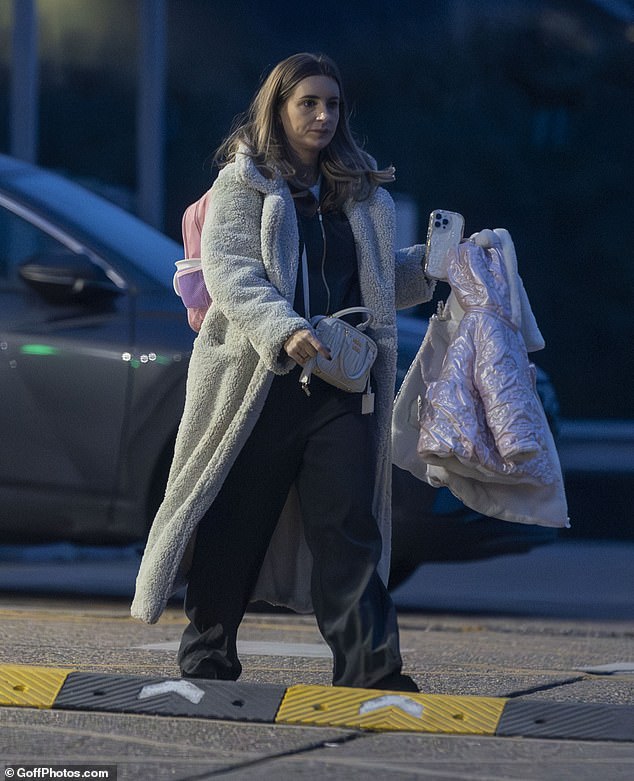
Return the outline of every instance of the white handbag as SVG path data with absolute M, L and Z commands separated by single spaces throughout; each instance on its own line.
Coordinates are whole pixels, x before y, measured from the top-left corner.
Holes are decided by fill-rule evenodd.
M 310 395 L 309 384 L 312 373 L 334 386 L 352 393 L 364 393 L 361 411 L 365 414 L 372 412 L 374 398 L 371 387 L 371 369 L 376 359 L 378 351 L 377 344 L 363 331 L 374 322 L 372 311 L 365 307 L 351 307 L 339 311 L 330 316 L 310 316 L 308 270 L 306 254 L 304 249 L 302 260 L 305 317 L 313 326 L 318 339 L 329 349 L 332 358 L 326 359 L 318 353 L 305 364 L 299 381 L 306 393 Z M 356 327 L 341 318 L 351 314 L 363 314 L 368 318 Z

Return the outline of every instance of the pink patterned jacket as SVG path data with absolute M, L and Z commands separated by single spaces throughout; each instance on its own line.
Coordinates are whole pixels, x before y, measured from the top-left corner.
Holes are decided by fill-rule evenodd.
M 486 249 L 472 241 L 463 242 L 449 260 L 448 279 L 453 293 L 448 304 L 431 322 L 422 346 L 405 382 L 417 382 L 417 431 L 416 456 L 412 452 L 411 438 L 405 464 L 399 463 L 398 453 L 403 451 L 403 443 L 395 441 L 396 462 L 436 486 L 445 485 L 467 505 L 485 514 L 513 521 L 556 526 L 569 525 L 560 465 L 552 436 L 535 386 L 535 367 L 530 363 L 522 328 L 522 314 L 527 321 L 528 303 L 515 267 L 514 249 L 507 232 L 497 231 L 499 241 Z M 543 346 L 540 334 L 532 348 Z M 398 438 L 398 420 L 392 434 Z M 400 412 L 397 398 L 395 416 Z

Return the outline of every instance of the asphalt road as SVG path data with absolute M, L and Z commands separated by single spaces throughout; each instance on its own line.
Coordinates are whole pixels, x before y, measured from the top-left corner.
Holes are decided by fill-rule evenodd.
M 571 539 L 535 549 L 527 554 L 502 556 L 477 562 L 427 564 L 419 568 L 410 579 L 392 593 L 399 610 L 458 613 L 478 613 L 598 619 L 634 620 L 634 541 L 595 541 Z M 83 546 L 59 543 L 39 546 L 0 546 L 0 593 L 74 595 L 78 597 L 109 597 L 132 598 L 140 551 L 133 546 L 123 548 Z
M 609 708 L 634 704 L 634 607 L 634 544 L 573 542 L 557 544 L 528 554 L 467 564 L 423 566 L 394 595 L 399 608 L 405 668 L 428 694 L 516 698 L 538 702 L 595 703 Z M 204 779 L 219 776 L 240 779 L 366 779 L 371 775 L 399 779 L 598 779 L 634 779 L 634 728 L 631 741 L 525 738 L 366 731 L 342 728 L 235 722 L 151 715 L 5 707 L 0 708 L 0 759 L 6 762 L 117 765 L 119 779 Z M 157 626 L 146 626 L 128 618 L 127 606 L 137 561 L 134 550 L 101 552 L 99 561 L 87 551 L 59 547 L 19 556 L 0 549 L 0 664 L 42 665 L 67 670 L 176 679 L 175 646 L 184 626 L 181 608 L 174 602 Z M 250 612 L 239 634 L 244 682 L 288 686 L 296 683 L 329 685 L 330 659 L 311 616 Z

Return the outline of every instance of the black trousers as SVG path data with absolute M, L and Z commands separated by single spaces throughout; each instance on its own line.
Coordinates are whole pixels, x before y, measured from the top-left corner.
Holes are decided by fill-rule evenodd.
M 275 527 L 293 481 L 297 486 L 307 541 L 314 560 L 311 587 L 314 609 L 320 631 L 334 654 L 333 685 L 368 686 L 401 670 L 397 620 L 392 600 L 376 570 L 383 543 L 372 510 L 375 466 L 371 415 L 361 415 L 360 394 L 347 394 L 313 377 L 310 398 L 300 390 L 298 369 L 275 378 L 260 418 L 233 466 L 215 502 L 199 524 L 184 608 L 190 622 L 182 637 L 178 659 L 183 674 L 228 680 L 238 679 L 242 669 L 236 652 L 236 636 Z

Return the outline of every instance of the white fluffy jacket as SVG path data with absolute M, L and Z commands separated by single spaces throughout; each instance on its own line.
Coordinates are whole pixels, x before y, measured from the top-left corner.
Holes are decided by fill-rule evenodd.
M 202 236 L 203 271 L 213 302 L 194 345 L 189 368 L 185 404 L 165 496 L 152 526 L 137 579 L 132 615 L 149 623 L 157 622 L 170 596 L 184 583 L 197 524 L 211 505 L 261 412 L 274 375 L 287 373 L 295 365 L 282 349 L 285 342 L 297 329 L 310 327 L 292 308 L 299 261 L 299 240 L 295 208 L 288 186 L 281 177 L 265 178 L 247 155 L 238 155 L 236 162 L 222 169 L 214 185 Z M 374 327 L 368 331 L 379 347 L 374 369 L 377 470 L 373 508 L 385 542 L 379 570 L 385 581 L 389 571 L 391 520 L 391 466 L 390 433 L 397 350 L 395 310 L 430 299 L 433 289 L 421 269 L 424 248 L 420 245 L 394 252 L 394 204 L 387 192 L 379 188 L 366 202 L 349 202 L 344 209 L 355 239 L 362 301 L 375 315 Z M 304 539 L 298 501 L 292 489 L 270 546 L 253 597 L 307 612 L 312 609 L 310 595 L 311 557 Z M 257 518 L 253 518 L 253 533 L 257 535 Z

